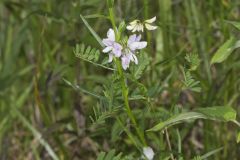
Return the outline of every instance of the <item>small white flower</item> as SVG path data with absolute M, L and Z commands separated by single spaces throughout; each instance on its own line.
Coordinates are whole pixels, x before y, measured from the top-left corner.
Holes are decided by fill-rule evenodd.
M 144 30 L 144 25 L 146 29 L 149 30 L 153 30 L 157 29 L 157 26 L 152 25 L 152 23 L 156 21 L 156 16 L 152 18 L 144 21 L 143 23 L 139 20 L 135 20 L 129 23 L 129 24 L 126 28 L 128 29 L 126 30 L 131 30 L 133 32 L 137 31 L 140 32 L 140 31 L 143 32 Z
M 143 24 L 139 21 L 141 20 L 135 20 L 131 22 L 130 22 L 128 26 L 127 27 L 126 26 L 127 30 L 132 30 L 132 32 L 138 31 L 138 32 L 142 31 L 143 33 L 144 28 Z
M 122 47 L 119 43 L 115 42 L 115 35 L 113 29 L 110 28 L 107 33 L 107 38 L 102 41 L 105 46 L 106 46 L 103 50 L 104 53 L 109 53 L 109 62 L 112 62 L 113 58 L 113 56 L 118 57 L 120 57 L 122 53 Z
M 153 160 L 155 153 L 154 153 L 152 148 L 150 147 L 145 147 L 143 148 L 143 152 L 144 156 L 148 159 L 146 160 Z

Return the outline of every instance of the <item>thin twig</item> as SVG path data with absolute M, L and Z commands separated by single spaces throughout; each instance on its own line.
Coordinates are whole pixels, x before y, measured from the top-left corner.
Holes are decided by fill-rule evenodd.
M 166 136 L 167 142 L 168 147 L 170 152 L 171 152 L 170 155 L 172 160 L 175 160 L 173 154 L 172 153 L 172 149 L 170 141 L 169 136 L 167 129 L 165 129 Z

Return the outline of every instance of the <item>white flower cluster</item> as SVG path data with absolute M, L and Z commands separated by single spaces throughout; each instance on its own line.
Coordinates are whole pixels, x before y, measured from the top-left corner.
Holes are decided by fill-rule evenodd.
M 153 30 L 157 29 L 157 26 L 150 25 L 152 24 L 152 23 L 156 21 L 156 16 L 150 19 L 146 20 L 145 20 L 142 24 L 140 20 L 135 20 L 130 23 L 127 27 L 128 30 L 132 30 L 132 32 L 138 31 L 139 33 L 140 31 L 143 32 L 144 30 L 144 26 L 145 26 L 147 30 Z
M 138 64 L 138 60 L 135 54 L 137 53 L 137 50 L 140 50 L 146 47 L 147 46 L 147 42 L 145 41 L 140 41 L 141 39 L 141 35 L 138 35 L 134 34 L 130 36 L 129 37 L 126 43 L 121 45 L 120 43 L 116 42 L 116 37 L 113 29 L 111 28 L 110 28 L 107 33 L 107 38 L 103 39 L 103 41 L 102 41 L 105 46 L 105 48 L 103 50 L 104 53 L 108 53 L 109 55 L 109 62 L 112 62 L 113 58 L 114 57 L 121 58 L 122 66 L 125 71 L 129 66 L 131 61 L 135 63 L 136 64 Z M 156 17 L 154 17 L 148 20 L 145 20 L 143 24 L 138 20 L 135 20 L 130 23 L 126 28 L 129 30 L 132 30 L 132 32 L 139 31 L 144 31 L 143 27 L 145 24 L 146 29 L 151 30 L 153 30 L 157 28 L 157 26 L 152 26 L 151 23 L 153 23 L 156 19 Z

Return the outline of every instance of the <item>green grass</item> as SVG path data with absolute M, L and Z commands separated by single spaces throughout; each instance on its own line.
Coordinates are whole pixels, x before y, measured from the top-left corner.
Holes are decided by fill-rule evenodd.
M 236 141 L 239 128 L 236 124 L 205 120 L 197 120 L 175 125 L 158 132 L 145 132 L 156 125 L 185 112 L 213 106 L 231 106 L 237 113 L 236 121 L 239 121 L 240 105 L 240 74 L 239 35 L 240 31 L 237 27 L 240 15 L 239 10 L 240 4 L 239 0 L 210 0 L 206 1 L 188 0 L 116 0 L 112 7 L 107 1 L 91 0 L 74 0 L 70 1 L 58 0 L 0 0 L 0 159 L 52 159 L 56 160 L 85 159 L 111 159 L 121 157 L 121 159 L 134 159 L 141 156 L 144 141 L 155 150 L 155 159 L 162 159 L 173 156 L 178 159 L 206 158 L 220 160 L 239 160 L 240 147 Z M 144 20 L 156 16 L 158 29 L 152 32 L 148 32 L 143 36 L 148 42 L 148 48 L 144 50 L 143 56 L 139 58 L 141 65 L 133 66 L 121 75 L 120 68 L 108 63 L 106 53 L 101 53 L 95 63 L 86 57 L 77 58 L 74 53 L 76 44 L 84 44 L 102 52 L 101 39 L 106 37 L 106 33 L 113 23 L 117 27 L 123 20 L 127 24 L 136 18 Z M 195 70 L 189 70 L 190 63 L 184 57 L 189 53 L 199 54 L 200 64 Z M 192 84 L 191 79 L 199 81 L 200 92 L 194 92 L 191 87 L 183 84 Z M 190 79 L 185 78 L 185 73 L 190 74 Z M 125 89 L 123 99 L 121 92 Z M 128 102 L 131 109 L 126 108 Z M 124 86 L 127 78 L 127 86 Z

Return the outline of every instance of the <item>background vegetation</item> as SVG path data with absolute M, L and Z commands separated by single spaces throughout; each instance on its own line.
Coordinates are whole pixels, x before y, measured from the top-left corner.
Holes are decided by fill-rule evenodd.
M 88 30 L 80 17 L 82 14 L 100 38 L 106 37 L 106 33 L 111 24 L 106 18 L 108 14 L 106 1 L 101 0 L 0 0 L 0 141 L 0 159 L 4 160 L 11 159 L 78 159 L 87 160 L 95 159 L 101 151 L 108 152 L 112 149 L 126 157 L 139 157 L 139 153 L 125 132 L 123 127 L 130 128 L 126 115 L 121 109 L 121 91 L 112 79 L 112 71 L 99 67 L 75 57 L 73 50 L 76 44 L 83 44 L 97 48 L 101 51 L 101 47 Z M 146 51 L 148 58 L 141 58 L 145 61 L 149 61 L 143 68 L 144 74 L 140 73 L 137 81 L 129 83 L 131 90 L 130 103 L 139 124 L 145 130 L 181 111 L 195 109 L 199 107 L 224 106 L 231 106 L 240 114 L 240 55 L 237 49 L 223 62 L 219 64 L 210 64 L 211 59 L 216 51 L 229 39 L 239 39 L 238 25 L 231 21 L 239 21 L 240 15 L 240 0 L 116 0 L 114 10 L 117 22 L 124 21 L 128 23 L 136 18 L 145 19 L 157 16 L 158 30 L 145 35 L 150 43 Z M 160 132 L 147 133 L 147 139 L 156 153 L 156 159 L 163 159 L 172 153 L 176 159 L 189 159 L 213 151 L 218 151 L 208 159 L 237 160 L 240 156 L 240 147 L 236 140 L 238 129 L 234 123 L 215 122 L 206 120 L 197 120 L 190 123 L 185 123 L 169 128 L 166 133 Z M 189 65 L 184 57 L 189 53 L 197 53 L 200 59 L 200 65 L 190 76 L 199 81 L 200 93 L 188 88 L 182 89 L 181 85 L 184 80 L 183 68 Z M 114 117 L 122 118 L 122 127 Z M 100 59 L 106 58 L 104 54 L 100 53 Z

